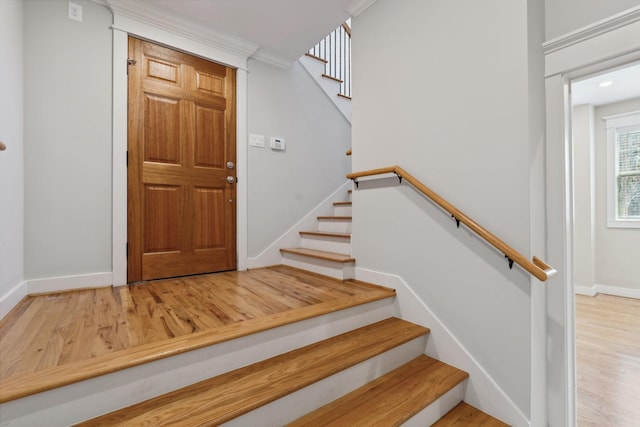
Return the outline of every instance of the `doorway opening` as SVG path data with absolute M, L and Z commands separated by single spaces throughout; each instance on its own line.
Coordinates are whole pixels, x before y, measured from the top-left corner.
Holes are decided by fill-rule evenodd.
M 640 194 L 640 63 L 636 62 L 597 72 L 571 81 L 571 188 L 573 213 L 572 224 L 573 270 L 571 287 L 576 295 L 572 302 L 575 315 L 575 334 L 574 338 L 577 394 L 577 425 L 588 424 L 600 425 L 607 424 L 625 425 L 640 418 L 640 412 L 627 396 L 635 395 L 633 384 L 640 383 L 640 345 L 636 345 L 640 332 L 630 326 L 640 321 L 640 280 L 637 273 L 637 255 L 640 251 L 640 221 L 634 201 Z

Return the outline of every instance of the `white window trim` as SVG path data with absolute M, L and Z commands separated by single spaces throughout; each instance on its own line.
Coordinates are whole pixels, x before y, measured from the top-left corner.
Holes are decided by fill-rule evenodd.
M 617 185 L 616 180 L 616 164 L 617 134 L 621 131 L 635 130 L 640 128 L 640 110 L 627 113 L 604 117 L 606 123 L 607 135 L 607 226 L 610 228 L 640 228 L 640 219 L 621 219 L 617 218 L 616 210 L 617 204 L 617 195 L 615 189 Z

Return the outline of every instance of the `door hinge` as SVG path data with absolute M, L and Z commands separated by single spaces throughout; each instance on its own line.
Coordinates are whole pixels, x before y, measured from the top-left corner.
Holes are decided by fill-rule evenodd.
M 127 241 L 126 246 L 126 255 L 128 258 L 129 250 L 129 244 Z
M 129 73 L 129 66 L 138 64 L 137 63 L 137 61 L 135 59 L 129 58 L 127 60 L 127 76 Z
M 126 166 L 128 169 L 129 163 L 129 153 L 127 149 L 126 154 Z

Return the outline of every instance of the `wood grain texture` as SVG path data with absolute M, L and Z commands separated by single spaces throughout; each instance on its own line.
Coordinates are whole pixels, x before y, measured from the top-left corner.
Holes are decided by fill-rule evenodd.
M 114 288 L 104 288 L 28 297 L 0 324 L 0 402 L 6 401 L 173 355 L 353 306 L 394 296 L 393 290 L 357 281 L 341 281 L 283 265 L 243 272 L 229 272 L 156 281 Z
M 298 233 L 302 236 L 309 236 L 330 237 L 337 238 L 346 240 L 350 240 L 351 238 L 351 233 L 330 232 L 322 231 L 302 231 Z
M 634 427 L 640 425 L 640 300 L 600 294 L 594 297 L 576 295 L 576 346 L 578 422 L 579 427 L 611 426 L 622 427 Z
M 359 178 L 392 173 L 404 179 L 420 192 L 439 206 L 478 235 L 520 266 L 525 270 L 541 281 L 545 281 L 557 271 L 552 268 L 545 269 L 540 266 L 548 265 L 538 258 L 535 258 L 536 262 L 530 261 L 519 252 L 510 246 L 462 212 L 441 196 L 399 166 L 391 166 L 382 168 L 374 169 L 358 172 L 354 172 L 347 175 L 348 179 L 356 180 Z
M 508 427 L 508 424 L 496 419 L 474 407 L 464 402 L 461 402 L 432 426 L 433 427 L 461 427 L 465 426 L 474 427 Z
M 288 427 L 310 427 L 320 426 L 327 427 L 356 426 L 386 427 L 399 426 L 468 377 L 467 373 L 422 354 L 414 360 L 311 413 L 289 424 Z
M 129 150 L 128 185 L 128 282 L 236 269 L 236 196 L 235 183 L 226 181 L 227 176 L 235 177 L 235 170 L 227 169 L 227 162 L 236 162 L 235 119 L 235 70 L 181 52 L 129 37 L 129 57 L 136 61 L 129 66 L 128 137 Z
M 428 329 L 393 317 L 281 355 L 222 375 L 86 422 L 79 426 L 136 426 L 143 425 L 166 426 L 212 426 L 220 424 L 370 358 L 387 350 L 428 333 Z
M 313 249 L 305 248 L 284 248 L 279 250 L 282 253 L 287 253 L 306 256 L 319 259 L 341 263 L 351 263 L 355 262 L 355 258 L 348 254 L 344 254 Z

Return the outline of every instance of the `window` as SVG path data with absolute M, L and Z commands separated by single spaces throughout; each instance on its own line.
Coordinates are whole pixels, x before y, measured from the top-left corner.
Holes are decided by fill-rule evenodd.
M 608 227 L 626 227 L 640 228 L 640 111 L 630 113 L 603 118 L 606 120 L 608 153 L 607 160 L 608 186 L 607 192 L 608 206 Z

